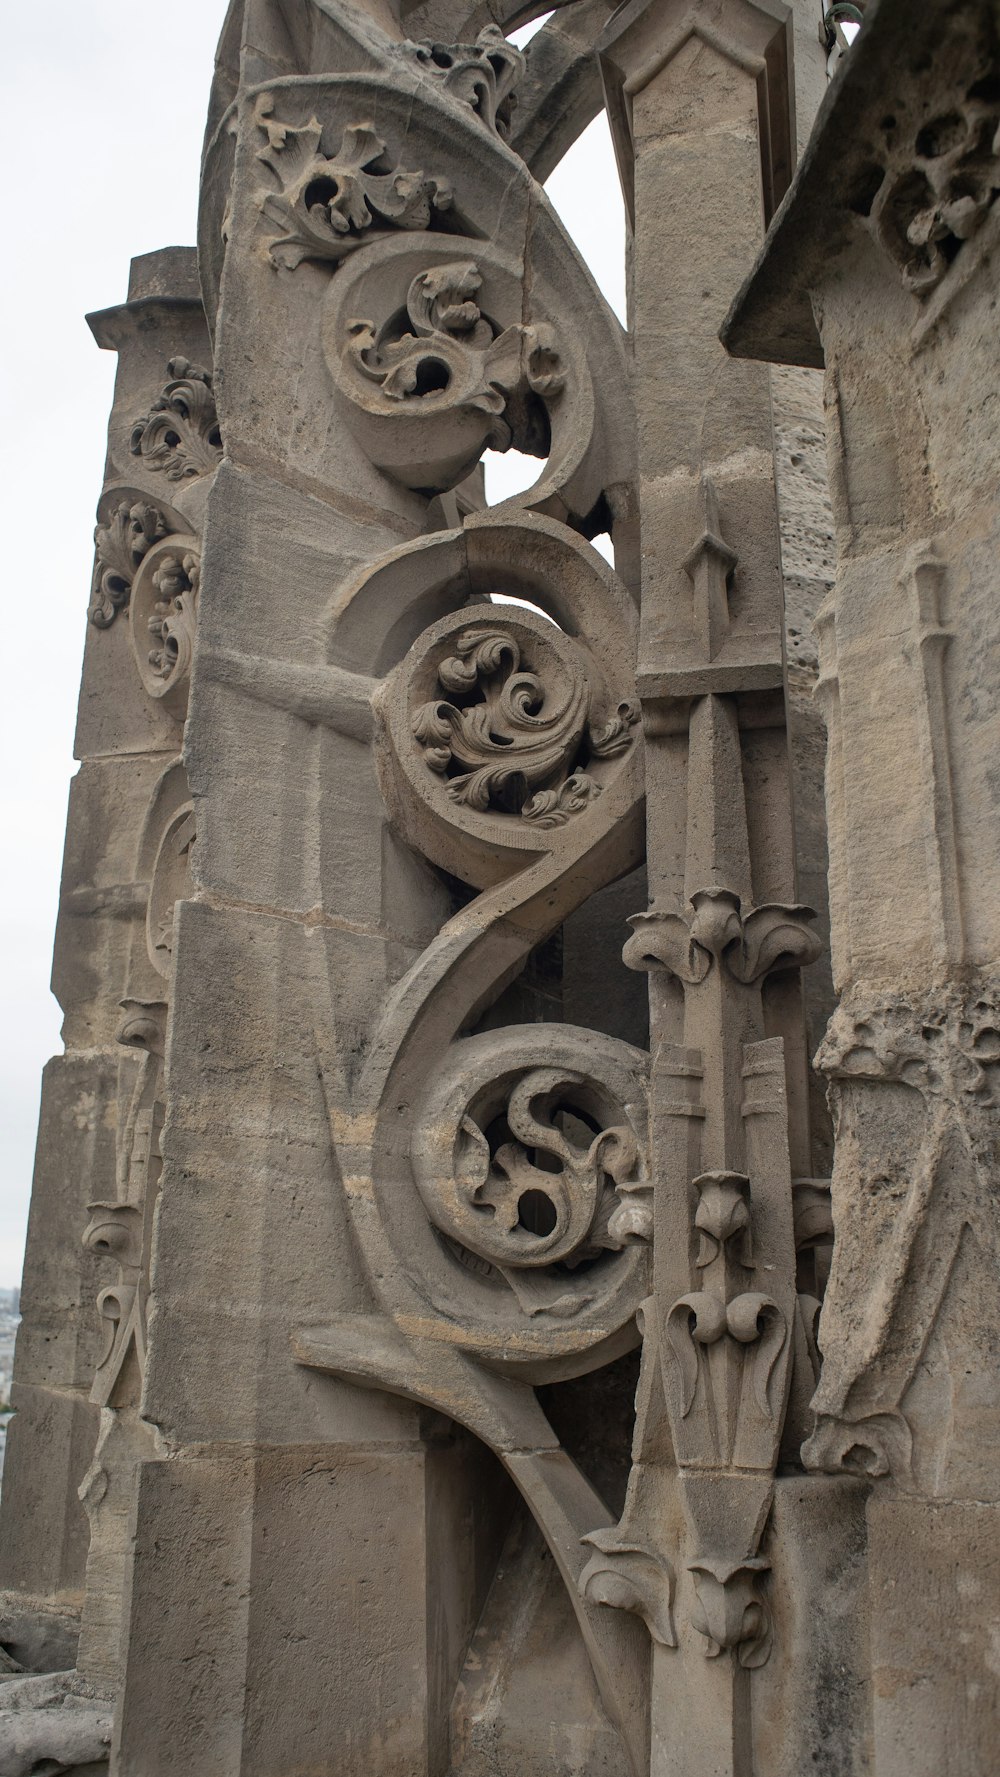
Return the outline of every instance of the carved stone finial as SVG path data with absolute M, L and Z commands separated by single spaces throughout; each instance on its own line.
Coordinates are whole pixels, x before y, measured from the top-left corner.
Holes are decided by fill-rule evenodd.
M 635 933 L 624 946 L 623 959 L 629 967 L 641 970 L 661 966 L 684 982 L 695 985 L 706 978 L 714 964 L 725 967 L 731 977 L 747 986 L 775 971 L 808 965 L 821 953 L 820 941 L 807 927 L 816 916 L 814 910 L 804 905 L 764 904 L 743 914 L 739 895 L 727 889 L 713 886 L 700 890 L 690 897 L 691 914 L 654 909 L 629 917 Z
M 665 1647 L 676 1647 L 677 1641 L 672 1609 L 673 1589 L 673 1570 L 663 1554 L 646 1539 L 627 1536 L 619 1525 L 591 1532 L 581 1540 L 595 1550 L 579 1577 L 579 1592 L 588 1601 L 632 1612 L 644 1621 L 654 1641 Z
M 730 1248 L 737 1263 L 752 1268 L 752 1259 L 749 1179 L 745 1175 L 732 1172 L 716 1171 L 703 1174 L 692 1182 L 700 1197 L 693 1224 L 700 1234 L 700 1248 L 696 1263 L 701 1270 L 714 1262 L 726 1246 Z
M 734 1652 L 743 1668 L 755 1669 L 765 1664 L 770 1654 L 773 1636 L 771 1613 L 760 1592 L 760 1577 L 770 1569 L 770 1563 L 758 1556 L 735 1563 L 705 1558 L 688 1565 L 694 1581 L 697 1603 L 692 1615 L 693 1626 L 706 1640 L 706 1658 L 717 1658 L 725 1651 Z

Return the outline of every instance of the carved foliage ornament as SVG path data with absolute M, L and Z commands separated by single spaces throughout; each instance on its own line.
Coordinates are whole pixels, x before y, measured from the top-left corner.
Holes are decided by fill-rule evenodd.
M 346 412 L 349 425 L 373 463 L 404 484 L 427 493 L 451 487 L 470 472 L 486 447 L 504 451 L 513 444 L 530 455 L 547 456 L 551 441 L 549 406 L 561 393 L 565 381 L 553 330 L 545 323 L 497 325 L 482 307 L 483 272 L 474 260 L 457 260 L 425 266 L 410 280 L 404 305 L 393 309 L 382 323 L 345 315 L 338 325 L 339 386 L 350 402 Z
M 197 624 L 197 604 L 200 573 L 200 546 L 195 535 L 179 533 L 162 540 L 148 552 L 136 577 L 132 595 L 130 621 L 133 650 L 139 674 L 146 692 L 182 719 L 185 712 Z
M 767 1663 L 773 1642 L 773 1625 L 771 1612 L 760 1591 L 761 1577 L 769 1570 L 770 1562 L 758 1556 L 740 1562 L 718 1561 L 705 1558 L 689 1566 L 694 1582 L 696 1602 L 692 1615 L 692 1625 L 706 1640 L 706 1657 L 715 1659 L 725 1651 L 734 1651 L 742 1668 L 755 1669 Z
M 105 522 L 99 523 L 95 531 L 96 558 L 91 601 L 88 612 L 89 619 L 96 627 L 107 628 L 120 611 L 127 608 L 136 571 L 150 547 L 167 533 L 168 527 L 161 511 L 154 504 L 124 500 L 119 502 Z
M 678 1644 L 672 1616 L 673 1574 L 669 1563 L 652 1542 L 636 1536 L 623 1535 L 621 1526 L 616 1525 L 590 1533 L 581 1540 L 595 1550 L 580 1574 L 578 1583 L 581 1594 L 591 1602 L 629 1611 L 641 1617 L 654 1640 L 663 1646 L 673 1647 Z
M 644 1057 L 608 1039 L 589 1040 L 588 1033 L 550 1026 L 524 1033 L 518 1045 L 486 1035 L 455 1045 L 430 1095 L 412 1146 L 415 1180 L 430 1220 L 463 1253 L 506 1279 L 525 1313 L 572 1317 L 594 1299 L 600 1285 L 585 1267 L 651 1237 L 651 1196 L 645 1145 L 644 1082 L 636 1070 Z M 532 1046 L 540 1058 L 570 1044 L 578 1053 L 580 1067 L 538 1065 L 529 1058 Z M 515 1046 L 524 1060 L 510 1060 Z
M 449 182 L 390 164 L 385 145 L 367 120 L 345 128 L 338 151 L 330 158 L 319 152 L 323 128 L 314 116 L 301 128 L 275 120 L 273 94 L 262 94 L 255 103 L 255 121 L 268 140 L 257 156 L 279 180 L 281 192 L 261 193 L 260 208 L 267 219 L 282 231 L 270 241 L 269 252 L 274 263 L 294 271 L 305 259 L 336 264 L 368 238 L 389 228 L 424 230 L 430 227 L 433 213 L 448 210 L 453 199 Z
M 627 965 L 638 970 L 661 966 L 687 984 L 697 984 L 706 979 L 713 966 L 723 966 L 734 979 L 749 986 L 772 971 L 803 966 L 815 960 L 822 948 L 819 939 L 808 928 L 816 913 L 805 905 L 766 904 L 743 913 L 739 895 L 724 888 L 708 887 L 691 896 L 691 914 L 655 910 L 630 917 L 635 934 L 627 941 L 623 955 Z
M 163 1106 L 161 1101 L 166 1005 L 159 1001 L 126 1001 L 116 1041 L 141 1053 L 142 1058 L 120 1126 L 117 1174 L 118 1196 L 114 1201 L 89 1204 L 91 1219 L 83 1235 L 83 1245 L 100 1257 L 118 1262 L 118 1280 L 102 1288 L 96 1300 L 104 1337 L 90 1398 L 102 1406 L 108 1406 L 129 1354 L 134 1353 L 140 1376 L 144 1372 L 146 1351 L 147 1236 L 150 1210 L 160 1163 L 159 1138 Z
M 471 109 L 480 120 L 505 140 L 509 137 L 512 110 L 517 101 L 514 90 L 524 71 L 525 58 L 496 25 L 488 25 L 478 34 L 475 44 L 449 45 L 428 41 L 400 45 L 400 52 L 415 63 L 421 73 Z
M 164 472 L 168 480 L 175 482 L 214 471 L 222 457 L 222 446 L 210 372 L 181 357 L 170 359 L 167 367 L 169 379 L 145 416 L 133 425 L 130 440 L 130 451 L 147 469 Z
M 808 1468 L 886 1475 L 905 1485 L 912 1481 L 913 1435 L 902 1405 L 937 1320 L 963 1240 L 970 1238 L 985 1255 L 997 1253 L 994 1201 L 998 1152 L 996 1117 L 1000 1099 L 1000 984 L 987 978 L 971 988 L 958 986 L 912 996 L 857 987 L 836 1011 L 815 1063 L 829 1077 L 838 1136 L 833 1185 L 837 1238 L 821 1327 L 824 1365 L 814 1404 L 816 1430 L 801 1452 Z M 895 1088 L 878 1120 L 873 1116 L 870 1093 Z M 911 1103 L 899 1099 L 900 1088 L 909 1088 Z M 872 1131 L 885 1128 L 881 1144 Z
M 631 703 L 621 703 L 613 717 L 595 730 L 590 727 L 591 689 L 581 661 L 574 672 L 548 655 L 546 672 L 531 671 L 523 648 L 508 628 L 472 628 L 457 635 L 454 654 L 441 661 L 436 672 L 440 690 L 449 696 L 421 704 L 412 717 L 413 732 L 430 770 L 447 779 L 450 799 L 473 809 L 517 816 L 544 829 L 562 825 L 600 794 L 600 786 L 579 764 L 582 759 L 611 759 L 628 750 L 638 713 Z

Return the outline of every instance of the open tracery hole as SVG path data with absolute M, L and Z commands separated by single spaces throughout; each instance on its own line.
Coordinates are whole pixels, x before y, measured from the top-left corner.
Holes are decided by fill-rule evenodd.
M 415 374 L 416 378 L 413 393 L 417 396 L 425 396 L 444 392 L 449 387 L 451 376 L 448 366 L 441 360 L 433 357 L 423 357 L 418 363 Z
M 556 1209 L 551 1199 L 544 1191 L 531 1189 L 521 1194 L 518 1203 L 518 1222 L 521 1227 L 539 1237 L 546 1237 L 554 1231 L 558 1218 Z
M 918 131 L 915 144 L 916 152 L 921 158 L 935 159 L 961 146 L 966 134 L 966 123 L 960 114 L 954 112 L 932 120 Z
M 625 266 L 626 227 L 624 205 L 606 113 L 602 110 L 572 144 L 545 183 L 545 192 L 612 310 L 624 325 L 627 320 Z
M 340 181 L 328 175 L 321 175 L 312 180 L 307 186 L 303 195 L 304 206 L 308 210 L 318 207 L 325 207 L 336 201 L 340 193 Z
M 507 39 L 517 47 L 523 50 L 531 40 L 553 16 L 553 11 L 546 11 L 527 23 L 506 32 Z
M 494 506 L 532 487 L 539 476 L 540 466 L 538 458 L 512 448 L 505 453 L 489 450 L 484 453 L 483 460 L 486 500 L 487 506 Z
M 510 594 L 502 593 L 492 593 L 490 599 L 492 604 L 499 607 L 517 607 L 528 610 L 541 617 L 558 629 L 561 627 L 551 615 L 540 606 L 527 599 Z

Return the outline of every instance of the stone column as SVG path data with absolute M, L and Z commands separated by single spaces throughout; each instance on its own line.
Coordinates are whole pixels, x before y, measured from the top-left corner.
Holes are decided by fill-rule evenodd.
M 996 1542 L 1000 1429 L 998 1233 L 997 1209 L 1000 911 L 996 890 L 1000 827 L 996 781 L 998 464 L 993 419 L 1000 376 L 995 319 L 1000 62 L 995 7 L 877 1 L 835 81 L 785 214 L 727 325 L 731 351 L 825 365 L 831 477 L 838 537 L 837 587 L 821 614 L 821 685 L 829 721 L 827 789 L 837 1010 L 817 1059 L 829 1082 L 837 1138 L 833 1185 L 835 1257 L 819 1335 L 825 1361 L 805 1460 L 816 1470 L 867 1476 L 875 1764 L 878 1775 L 986 1772 L 995 1760 L 997 1684 L 990 1647 L 997 1583 L 990 1552 Z
M 170 463 L 144 452 L 139 436 L 168 383 L 184 381 L 189 359 L 205 364 L 208 346 L 193 249 L 171 248 L 133 260 L 126 303 L 89 319 L 98 344 L 120 354 L 100 507 L 75 750 L 82 765 L 71 789 L 52 986 L 63 1008 L 66 1054 L 48 1064 L 44 1082 L 14 1383 L 14 1405 L 0 1522 L 5 1644 L 26 1666 L 70 1667 L 84 1594 L 89 1536 L 81 1486 L 95 1506 L 93 1478 L 87 1486 L 103 1406 L 112 1399 L 108 1358 L 116 1341 L 117 1296 L 111 1246 L 82 1241 L 93 1207 L 115 1200 L 136 1084 L 135 1028 L 124 1034 L 122 1002 L 127 995 L 162 998 L 146 979 L 140 984 L 132 959 L 144 946 L 151 860 L 142 856 L 143 834 L 158 783 L 180 747 L 181 721 L 170 695 L 150 694 L 139 667 L 156 641 L 146 627 L 159 595 L 150 583 L 156 564 L 146 562 L 147 599 L 138 618 L 129 606 L 139 568 L 170 532 L 190 533 L 198 503 L 197 476 L 172 476 Z M 123 1471 L 113 1463 L 112 1491 L 122 1490 L 125 1517 L 132 1494 Z M 99 1661 L 93 1677 L 112 1678 L 115 1665 Z M 206 443 L 208 467 L 219 455 Z M 210 406 L 210 383 L 198 385 Z
M 497 1466 L 466 1438 L 457 1450 L 421 1407 L 339 1381 L 297 1361 L 291 1329 L 371 1310 L 371 1291 L 351 1233 L 340 1154 L 351 1137 L 349 1088 L 391 989 L 453 909 L 448 887 L 392 831 L 376 771 L 367 679 L 328 660 L 333 618 L 355 580 L 429 528 L 427 482 L 439 475 L 418 432 L 411 460 L 376 466 L 346 421 L 333 374 L 343 342 L 328 318 L 342 287 L 376 244 L 406 247 L 415 263 L 357 298 L 395 309 L 419 268 L 430 219 L 450 201 L 441 142 L 408 128 L 419 70 L 392 60 L 393 41 L 352 14 L 339 36 L 317 11 L 292 42 L 270 6 L 246 8 L 236 104 L 209 135 L 203 188 L 201 269 L 212 321 L 224 462 L 208 496 L 191 701 L 184 752 L 197 829 L 192 882 L 179 903 L 166 1061 L 162 1180 L 154 1233 L 143 1413 L 159 1445 L 141 1468 L 126 1603 L 124 1674 L 111 1766 L 124 1777 L 210 1769 L 220 1777 L 278 1777 L 293 1768 L 349 1776 L 437 1777 L 447 1766 L 447 1709 L 510 1506 Z M 310 166 L 327 198 L 356 191 L 349 217 L 323 227 L 305 204 Z M 433 593 L 408 617 L 399 582 L 399 626 L 412 634 L 443 608 Z M 362 171 L 388 153 L 397 178 Z M 516 216 L 529 180 L 525 172 L 510 198 Z M 362 666 L 369 638 L 362 629 L 351 665 Z M 363 75 L 330 75 L 341 57 Z
M 610 118 L 634 229 L 632 318 L 642 560 L 642 616 L 638 676 L 646 736 L 648 912 L 636 915 L 624 960 L 650 972 L 651 1124 L 655 1203 L 654 1296 L 645 1306 L 643 1370 L 629 1499 L 618 1530 L 602 1537 L 586 1580 L 593 1595 L 642 1611 L 653 1635 L 652 1771 L 659 1777 L 797 1769 L 816 1752 L 815 1724 L 781 1718 L 774 1692 L 801 1684 L 825 1631 L 817 1620 L 800 1641 L 787 1606 L 809 1583 L 805 1524 L 822 1506 L 799 1490 L 776 1507 L 774 1473 L 782 1447 L 793 1460 L 814 1378 L 811 1325 L 818 1304 L 797 1291 L 796 1247 L 802 1245 L 801 1192 L 823 1204 L 824 1186 L 811 1180 L 804 1030 L 798 969 L 819 954 L 810 909 L 798 904 L 785 710 L 784 629 L 770 388 L 767 368 L 726 363 L 717 328 L 788 179 L 794 144 L 792 19 L 787 7 L 733 3 L 623 7 L 600 40 Z M 846 1504 L 828 1489 L 828 1516 L 843 1519 Z

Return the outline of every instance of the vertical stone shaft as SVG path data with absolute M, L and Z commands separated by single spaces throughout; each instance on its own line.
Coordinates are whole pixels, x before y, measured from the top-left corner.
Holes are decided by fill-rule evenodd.
M 998 476 L 994 413 L 1000 376 L 996 312 L 1000 58 L 995 5 L 930 0 L 916 12 L 901 0 L 877 0 L 843 68 L 763 257 L 726 323 L 727 344 L 737 353 L 825 366 L 830 474 L 838 542 L 837 582 L 822 614 L 822 689 L 829 713 L 827 777 L 834 977 L 840 1000 L 817 1058 L 835 1111 L 833 1264 L 819 1328 L 823 1368 L 813 1402 L 817 1428 L 801 1452 L 809 1468 L 876 1481 L 867 1504 L 874 1766 L 880 1777 L 964 1777 L 994 1765 L 999 1692 L 993 1655 L 1000 1480 L 1000 1250 L 996 1190 L 1000 1096 L 1000 797 L 994 763 L 998 741 Z
M 791 129 L 788 92 L 778 71 L 787 53 L 786 25 L 764 6 L 719 0 L 699 6 L 625 9 L 603 38 L 605 80 L 626 191 L 634 190 L 634 389 L 638 430 L 642 595 L 639 683 L 646 735 L 650 913 L 637 919 L 625 960 L 650 970 L 656 1340 L 687 1525 L 678 1584 L 678 1648 L 654 1645 L 651 1766 L 655 1777 L 748 1777 L 754 1771 L 750 1671 L 769 1657 L 771 1627 L 757 1581 L 769 1565 L 757 1552 L 770 1504 L 785 1396 L 794 1287 L 789 1145 L 800 1170 L 807 1169 L 801 1005 L 794 967 L 816 953 L 795 900 L 795 862 L 783 694 L 783 616 L 769 380 L 765 368 L 729 363 L 717 336 L 723 310 L 759 246 Z
M 4 1589 L 3 1642 L 30 1666 L 69 1667 L 81 1610 L 90 1626 L 79 1655 L 91 1681 L 112 1683 L 117 1671 L 117 1628 L 125 1531 L 131 1502 L 131 1466 L 109 1455 L 98 1486 L 92 1462 L 101 1416 L 91 1385 L 115 1323 L 97 1307 L 98 1294 L 116 1283 L 111 1248 L 83 1240 L 91 1205 L 113 1201 L 128 1111 L 141 1066 L 132 1047 L 122 1048 L 122 997 L 134 991 L 132 956 L 144 943 L 148 879 L 140 858 L 142 834 L 154 788 L 180 747 L 181 725 L 172 709 L 148 696 L 135 669 L 129 611 L 132 580 L 179 489 L 132 453 L 132 428 L 160 393 L 172 358 L 207 361 L 208 345 L 193 249 L 171 248 L 133 260 L 127 302 L 90 319 L 97 343 L 118 354 L 75 745 L 80 769 L 71 786 L 52 985 L 64 1013 L 65 1054 L 49 1063 L 44 1081 L 22 1300 L 23 1312 L 14 1377 L 14 1406 L 0 1521 L 0 1580 Z

